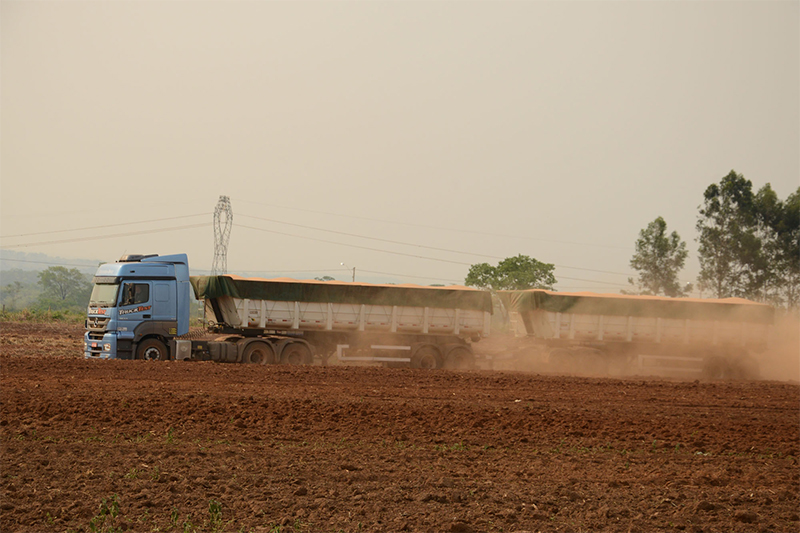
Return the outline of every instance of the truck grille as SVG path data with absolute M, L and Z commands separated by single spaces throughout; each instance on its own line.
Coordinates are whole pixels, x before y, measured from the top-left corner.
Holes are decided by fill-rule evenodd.
M 94 332 L 90 331 L 88 334 L 88 339 L 91 341 L 102 341 L 105 335 L 101 332 Z
M 108 323 L 110 319 L 109 317 L 89 317 L 86 324 L 87 326 L 87 330 L 91 332 L 105 332 Z

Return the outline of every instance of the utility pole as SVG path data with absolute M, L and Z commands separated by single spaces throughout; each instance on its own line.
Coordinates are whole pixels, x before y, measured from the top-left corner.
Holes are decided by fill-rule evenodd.
M 349 266 L 342 262 L 341 261 L 340 265 L 343 266 L 349 270 L 352 270 L 352 281 L 355 282 L 356 270 L 356 268 L 354 267 L 350 268 Z

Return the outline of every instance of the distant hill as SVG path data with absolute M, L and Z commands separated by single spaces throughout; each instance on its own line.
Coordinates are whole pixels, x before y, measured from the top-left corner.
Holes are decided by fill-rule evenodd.
M 53 256 L 41 253 L 28 253 L 8 250 L 0 248 L 0 271 L 22 270 L 25 271 L 40 271 L 52 266 L 63 266 L 69 268 L 76 268 L 83 273 L 89 274 L 93 274 L 97 267 L 102 261 L 95 259 L 72 259 Z

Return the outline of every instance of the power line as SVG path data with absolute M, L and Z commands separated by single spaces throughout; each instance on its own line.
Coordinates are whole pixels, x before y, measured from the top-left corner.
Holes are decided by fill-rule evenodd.
M 593 292 L 601 289 L 597 287 L 578 286 L 580 287 L 558 287 L 556 291 L 579 292 Z
M 321 273 L 340 272 L 349 272 L 352 270 L 345 268 L 338 269 L 324 268 L 318 269 L 286 270 L 257 270 L 239 269 L 238 272 L 273 273 L 279 274 L 290 273 L 313 273 L 317 274 Z M 400 278 L 414 278 L 441 281 L 445 281 L 456 284 L 461 283 L 461 281 L 449 279 L 439 278 L 428 276 L 419 276 L 395 273 L 369 270 L 365 269 L 359 269 L 359 272 L 373 274 L 393 276 Z
M 346 271 L 349 269 L 339 269 L 321 268 L 316 269 L 294 269 L 272 270 L 250 269 L 238 269 L 237 272 L 249 272 L 262 274 L 273 273 L 281 274 L 284 273 L 309 273 L 332 272 Z M 230 274 L 235 274 L 235 272 L 231 272 Z
M 495 237 L 499 237 L 535 241 L 548 242 L 581 246 L 589 246 L 607 248 L 622 249 L 630 251 L 634 248 L 626 246 L 600 244 L 596 243 L 584 243 L 551 239 L 546 239 L 514 235 L 501 234 L 471 230 L 442 227 L 395 221 L 350 215 L 292 207 L 281 205 L 269 204 L 245 200 L 236 199 L 237 202 L 249 203 L 269 207 L 280 208 L 289 210 L 347 218 L 372 222 L 378 222 L 415 227 L 426 229 L 430 229 Z
M 449 283 L 458 284 L 462 283 L 462 281 L 449 279 L 439 278 L 427 276 L 419 276 L 403 274 L 385 272 L 369 270 L 365 269 L 358 270 L 363 273 L 386 275 L 390 276 L 394 276 L 400 278 L 407 278 L 422 279 L 440 281 L 445 281 Z
M 10 214 L 7 212 L 0 214 L 0 218 L 8 219 L 12 218 L 16 219 L 27 218 L 44 219 L 42 218 L 57 217 L 62 218 L 71 215 L 80 215 L 86 219 L 86 208 L 66 211 L 56 211 L 49 209 L 37 212 L 26 205 L 25 213 L 16 213 Z M 191 200 L 179 201 L 172 197 L 169 201 L 161 202 L 154 202 L 148 201 L 147 207 L 150 208 L 162 206 L 166 206 L 173 207 L 177 205 L 188 205 L 197 206 L 196 202 Z
M 68 266 L 86 268 L 96 268 L 97 265 L 80 264 L 60 263 L 56 263 L 43 261 L 39 261 L 19 259 L 15 259 L 0 257 L 0 261 L 22 262 L 25 263 L 40 264 L 56 266 Z
M 625 286 L 615 282 L 610 282 L 595 280 L 590 280 L 586 279 L 569 277 L 565 276 L 558 276 L 558 279 L 561 279 L 573 281 L 579 281 L 598 284 L 607 285 L 618 287 Z
M 398 277 L 426 279 L 431 279 L 441 281 L 446 281 L 459 284 L 463 284 L 463 280 L 455 280 L 422 276 L 417 276 L 394 273 L 383 272 L 360 269 L 361 272 L 395 276 Z M 558 280 L 563 279 L 573 281 L 581 281 L 591 283 L 597 283 L 601 284 L 621 287 L 623 285 L 616 284 L 616 283 L 582 279 L 562 276 L 558 276 Z
M 449 278 L 440 278 L 429 276 L 420 276 L 389 272 L 372 270 L 360 268 L 359 271 L 365 273 L 392 276 L 400 278 L 408 278 L 444 281 L 455 284 L 464 284 L 462 279 L 456 280 Z M 605 285 L 621 288 L 626 286 L 618 283 L 593 280 L 563 276 L 557 276 L 557 280 L 581 281 L 581 282 Z M 349 269 L 329 269 L 299 270 L 271 270 L 267 271 L 253 270 L 253 272 L 271 272 L 278 273 L 301 272 L 312 272 L 316 273 L 323 272 L 332 272 L 349 271 Z M 249 270 L 243 269 L 239 270 L 245 272 Z
M 436 251 L 466 255 L 473 257 L 481 257 L 500 260 L 505 258 L 498 256 L 448 249 L 398 241 L 333 230 L 271 219 L 247 215 L 238 215 L 243 217 L 301 228 L 347 236 L 382 242 L 426 249 Z M 624 276 L 628 277 L 631 274 L 618 272 L 554 264 L 555 267 L 561 268 Z M 273 232 L 275 233 L 303 238 L 307 238 L 302 236 L 286 234 L 278 232 Z M 262 230 L 265 231 L 273 231 L 271 230 Z
M 400 278 L 405 278 L 422 279 L 440 281 L 444 281 L 455 284 L 462 284 L 464 280 L 455 280 L 447 278 L 440 278 L 428 276 L 420 276 L 363 269 L 359 271 L 366 273 L 393 276 Z M 337 269 L 322 268 L 318 269 L 284 270 L 253 270 L 251 272 L 269 273 L 267 272 L 282 273 L 298 273 L 309 272 L 313 273 L 328 272 L 350 271 L 347 269 Z M 88 268 L 93 268 L 93 265 L 62 263 L 17 259 L 13 259 L 0 257 L 1 261 L 9 261 L 50 265 L 59 266 L 70 266 Z M 559 279 L 574 281 L 582 281 L 590 283 L 596 283 L 622 287 L 622 285 L 599 281 L 559 276 Z M 194 271 L 198 271 L 211 272 L 207 270 L 193 268 Z M 252 270 L 243 269 L 239 272 L 249 272 Z M 573 289 L 585 287 L 561 287 Z
M 130 222 L 126 223 L 108 224 L 100 226 L 90 226 L 78 228 L 57 230 L 38 232 L 13 235 L 6 235 L 0 236 L 1 239 L 23 237 L 48 234 L 60 233 L 98 229 L 103 229 L 111 227 L 128 226 L 135 224 L 141 224 L 157 222 L 202 216 L 206 216 L 211 213 L 200 213 L 202 214 L 189 215 L 139 221 Z
M 469 263 L 435 258 L 379 249 L 357 245 L 330 241 L 311 237 L 297 235 L 244 225 L 236 224 L 236 226 L 270 233 L 293 237 L 320 242 L 345 246 L 379 252 L 408 257 L 425 259 L 435 261 L 468 266 L 472 265 Z M 619 283 L 590 280 L 579 278 L 575 278 L 563 276 L 558 276 L 562 279 L 567 279 L 575 281 L 580 281 L 615 286 L 620 286 Z
M 244 217 L 306 229 L 331 233 L 339 235 L 347 236 L 406 246 L 416 247 L 426 249 L 451 253 L 462 254 L 477 257 L 484 257 L 494 259 L 502 259 L 500 257 L 470 252 L 466 252 L 455 250 L 429 246 L 398 241 L 339 231 L 322 228 L 287 222 L 271 219 L 246 215 L 239 215 Z
M 398 252 L 345 243 L 337 242 L 311 237 L 292 234 L 271 230 L 238 224 L 234 226 L 291 237 L 338 245 L 378 252 L 402 256 L 429 260 L 454 264 L 470 266 L 470 263 L 449 260 Z
M 403 242 L 332 230 L 260 217 L 241 215 L 248 218 L 341 235 L 444 252 L 496 259 L 502 259 L 498 256 L 488 255 Z M 6 245 L 7 249 L 31 246 L 67 243 L 156 233 L 203 227 L 210 224 L 202 223 L 199 224 L 96 236 L 83 237 L 43 242 Z M 468 266 L 470 263 L 449 260 L 425 256 L 337 242 L 327 240 L 237 224 L 240 227 L 298 238 L 402 256 Z M 121 223 L 106 225 L 4 236 L 0 238 L 9 238 L 87 230 L 180 219 L 202 216 L 207 216 L 208 212 L 199 214 L 171 217 L 128 223 Z M 578 270 L 608 274 L 630 276 L 625 273 L 555 264 L 559 268 Z M 441 281 L 456 282 L 453 280 L 364 270 L 364 272 L 422 279 L 435 279 Z M 618 283 L 559 276 L 560 279 L 580 281 L 590 283 L 622 287 Z M 407 223 L 396 223 L 405 225 L 421 227 L 431 227 Z M 314 272 L 314 270 L 282 271 L 285 272 Z M 367 220 L 376 220 L 363 217 L 349 217 Z M 296 209 L 302 211 L 316 212 L 311 210 Z M 329 213 L 334 216 L 348 216 Z M 32 262 L 34 261 L 16 260 L 23 262 Z M 85 267 L 88 265 L 73 265 Z M 469 233 L 481 233 L 465 231 Z M 42 262 L 42 264 L 54 264 Z
M 501 260 L 502 257 L 497 256 L 404 242 L 321 228 L 248 215 L 240 215 L 248 218 L 313 230 L 348 236 L 399 245 L 485 258 Z M 198 214 L 169 217 L 124 223 L 109 224 L 101 226 L 88 226 L 76 228 L 0 236 L 0 239 L 5 239 L 99 229 L 182 219 L 208 215 L 210 213 L 198 213 Z M 77 242 L 123 236 L 128 236 L 192 228 L 197 226 L 185 226 L 173 228 L 164 228 L 104 236 L 96 236 L 44 242 L 9 245 L 4 246 L 10 248 Z M 631 274 L 619 272 L 555 264 L 557 268 L 626 276 Z M 381 220 L 362 217 L 285 207 L 289 209 L 371 221 Z M 463 263 L 407 254 L 399 254 L 414 257 L 460 264 L 467 264 Z M 429 228 L 433 227 L 416 224 L 386 221 L 381 221 L 396 224 L 418 227 Z M 306 237 L 257 228 L 249 228 L 295 237 L 311 239 Z M 451 230 L 464 232 L 498 236 L 493 234 L 477 232 L 471 232 L 467 230 Z M 364 249 L 389 253 L 393 252 L 365 247 L 359 247 Z M 262 205 L 271 205 L 255 202 L 247 202 Z M 447 228 L 433 228 L 451 231 Z M 330 242 L 326 240 L 312 239 L 324 242 Z M 356 246 L 340 243 L 346 246 Z
M 420 276 L 372 270 L 364 269 L 359 270 L 364 273 L 392 276 L 399 278 L 403 278 L 420 279 L 447 282 L 453 284 L 463 284 L 463 280 L 457 280 L 446 278 L 440 278 L 428 276 Z M 298 273 L 309 272 L 314 273 L 327 272 L 350 271 L 347 269 L 336 269 L 320 268 L 318 269 L 286 270 L 253 270 L 241 269 L 240 272 L 251 272 L 267 273 L 272 272 L 280 274 L 285 273 Z M 59 263 L 19 259 L 13 259 L 0 257 L 0 261 L 7 261 L 28 263 L 41 264 L 55 266 L 66 266 L 86 268 L 95 268 L 95 265 L 64 263 Z M 583 281 L 591 283 L 606 283 L 589 280 L 579 280 L 575 278 L 559 277 L 559 279 L 565 279 Z M 592 287 L 560 287 L 560 289 L 592 289 Z M 195 272 L 212 272 L 209 270 L 205 269 L 191 268 Z M 621 284 L 617 286 L 623 287 Z
M 2 245 L 6 248 L 15 248 L 46 245 L 88 241 L 139 235 L 198 228 L 211 226 L 211 223 L 201 223 L 198 224 L 174 227 L 123 233 L 84 237 L 60 240 L 52 241 L 29 243 L 10 245 Z

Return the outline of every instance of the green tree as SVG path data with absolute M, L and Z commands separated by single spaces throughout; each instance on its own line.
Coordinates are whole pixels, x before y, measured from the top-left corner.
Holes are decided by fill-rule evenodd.
M 786 201 L 782 202 L 770 185 L 766 184 L 756 194 L 754 204 L 758 235 L 762 243 L 762 252 L 765 256 L 768 267 L 763 291 L 765 300 L 778 305 L 785 304 L 792 308 L 799 304 L 800 290 L 800 188 L 788 197 Z
M 658 295 L 663 294 L 670 297 L 685 296 L 686 292 L 679 282 L 678 275 L 683 268 L 688 254 L 685 243 L 675 231 L 667 235 L 667 225 L 663 218 L 659 216 L 645 228 L 640 231 L 639 236 L 635 244 L 636 251 L 630 262 L 630 266 L 639 273 L 637 281 L 640 289 L 637 293 L 641 294 Z M 633 285 L 633 278 L 628 280 Z
M 39 282 L 43 290 L 41 303 L 47 305 L 54 304 L 59 307 L 66 307 L 70 305 L 85 304 L 84 300 L 88 301 L 88 297 L 91 286 L 82 273 L 76 268 L 69 269 L 61 266 L 52 266 L 39 273 Z
M 697 224 L 699 249 L 700 273 L 698 280 L 701 289 L 710 291 L 718 298 L 733 296 L 758 299 L 768 279 L 768 260 L 762 249 L 762 240 L 759 234 L 756 213 L 755 196 L 752 191 L 752 183 L 732 170 L 719 184 L 712 184 L 704 191 L 704 203 L 700 207 Z
M 777 229 L 780 252 L 778 258 L 778 267 L 781 273 L 778 285 L 783 295 L 785 303 L 790 307 L 797 308 L 800 304 L 800 186 L 796 191 L 788 197 L 784 204 L 782 220 Z
M 497 266 L 492 266 L 487 263 L 474 264 L 470 268 L 465 280 L 465 285 L 477 287 L 482 289 L 501 290 L 521 290 L 533 288 L 552 289 L 557 280 L 553 273 L 555 268 L 553 264 L 544 263 L 530 257 L 521 254 L 514 257 L 509 257 L 499 262 Z
M 7 310 L 20 310 L 35 304 L 41 292 L 41 288 L 38 284 L 38 272 L 18 269 L 11 269 L 0 272 L 0 277 L 3 281 L 3 285 L 0 289 L 0 300 Z
M 2 287 L 2 295 L 1 295 L 4 309 L 7 304 L 10 310 L 16 310 L 16 305 L 23 288 L 22 284 L 17 280 Z

